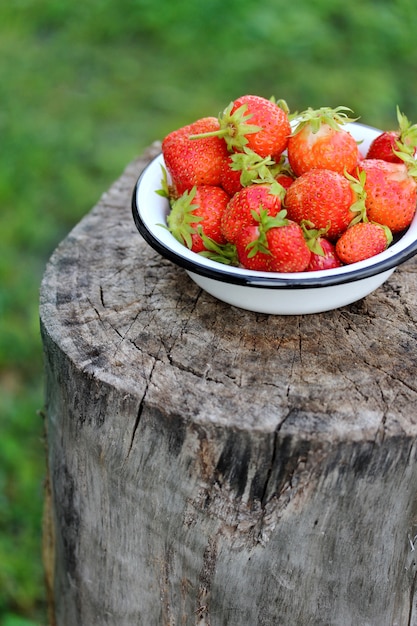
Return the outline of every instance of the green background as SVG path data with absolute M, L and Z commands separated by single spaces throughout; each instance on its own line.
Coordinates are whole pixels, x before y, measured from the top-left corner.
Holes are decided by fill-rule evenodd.
M 190 1 L 178 0 L 7 0 L 0 5 L 0 435 L 0 626 L 46 625 L 41 549 L 42 492 L 45 470 L 42 411 L 43 405 L 42 348 L 39 335 L 38 292 L 45 265 L 53 249 L 125 168 L 147 145 L 177 127 L 207 115 L 218 115 L 234 98 L 247 93 L 286 99 L 292 111 L 310 107 L 346 105 L 364 122 L 381 128 L 395 128 L 397 103 L 410 120 L 417 122 L 417 12 L 415 0 L 378 1 L 352 0 L 348 3 L 326 0 L 273 1 L 221 0 Z

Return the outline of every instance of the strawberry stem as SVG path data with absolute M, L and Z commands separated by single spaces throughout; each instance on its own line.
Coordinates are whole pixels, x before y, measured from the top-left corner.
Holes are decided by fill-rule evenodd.
M 188 138 L 192 140 L 208 137 L 213 137 L 217 136 L 222 138 L 226 141 L 229 151 L 241 150 L 248 142 L 246 135 L 258 132 L 263 129 L 259 126 L 247 124 L 247 122 L 252 116 L 252 114 L 246 114 L 247 108 L 247 104 L 243 104 L 232 113 L 234 103 L 233 100 L 218 118 L 220 129 L 199 134 L 191 135 Z

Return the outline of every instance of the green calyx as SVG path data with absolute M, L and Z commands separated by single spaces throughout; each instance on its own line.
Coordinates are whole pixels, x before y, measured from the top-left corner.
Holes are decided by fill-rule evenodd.
M 417 178 L 417 165 L 415 157 L 415 153 L 417 145 L 417 124 L 412 124 L 404 114 L 400 110 L 397 105 L 398 135 L 398 139 L 396 142 L 398 150 L 393 150 L 394 154 L 400 158 L 407 166 L 408 172 L 413 178 Z
M 244 147 L 242 152 L 238 152 L 231 155 L 231 163 L 230 168 L 234 171 L 241 171 L 240 182 L 243 187 L 256 183 L 262 184 L 267 183 L 271 185 L 270 193 L 279 196 L 282 202 L 286 193 L 284 187 L 276 181 L 276 176 L 282 173 L 286 173 L 292 175 L 290 166 L 285 162 L 285 157 L 282 157 L 279 163 L 275 161 L 269 156 L 263 158 L 251 149 Z
M 247 124 L 253 114 L 246 114 L 247 108 L 247 104 L 243 104 L 232 113 L 234 102 L 232 101 L 224 111 L 218 117 L 220 128 L 216 130 L 189 136 L 189 139 L 197 139 L 216 136 L 224 138 L 228 147 L 229 151 L 240 150 L 248 143 L 246 135 L 255 133 L 261 131 L 263 127 Z
M 391 244 L 393 240 L 393 236 L 392 232 L 390 228 L 384 224 L 380 224 L 375 222 L 371 222 L 381 227 L 384 231 L 387 241 L 387 248 Z
M 304 236 L 307 245 L 311 252 L 320 256 L 325 256 L 324 251 L 319 241 L 320 237 L 325 236 L 328 231 L 330 227 L 330 222 L 326 228 L 316 229 L 314 225 L 311 221 L 306 220 L 302 220 L 300 223 Z
M 205 235 L 202 231 L 201 227 L 198 227 L 198 232 L 203 242 L 205 249 L 197 254 L 201 256 L 226 265 L 238 266 L 239 262 L 235 245 L 231 243 L 220 244 Z
M 168 180 L 167 172 L 164 166 L 162 164 L 161 166 L 162 174 L 161 185 L 161 189 L 157 190 L 156 191 L 157 194 L 163 197 L 170 199 L 172 194 L 172 190 L 169 185 Z
M 276 162 L 269 156 L 263 158 L 251 149 L 244 147 L 242 152 L 237 152 L 231 155 L 231 164 L 230 166 L 233 171 L 241 171 L 240 182 L 243 186 L 247 186 L 255 182 L 273 182 L 273 176 L 270 169 L 275 166 Z
M 398 143 L 400 147 L 404 146 L 406 150 L 414 154 L 414 151 L 417 146 L 417 124 L 412 124 L 408 119 L 400 110 L 397 105 L 397 113 L 398 127 L 399 141 Z
M 192 234 L 198 233 L 195 224 L 203 219 L 201 216 L 197 216 L 193 212 L 200 207 L 198 204 L 193 202 L 197 191 L 195 186 L 190 190 L 185 192 L 176 200 L 172 201 L 170 213 L 168 214 L 167 221 L 168 229 L 171 233 L 180 243 L 185 244 L 190 250 L 192 247 Z
M 356 201 L 350 206 L 350 210 L 354 215 L 349 225 L 350 226 L 360 222 L 368 222 L 366 207 L 366 199 L 367 195 L 365 189 L 366 175 L 366 171 L 360 171 L 357 178 L 345 171 L 345 177 L 349 180 L 351 189 L 356 194 Z
M 298 123 L 292 134 L 294 135 L 301 131 L 306 125 L 310 126 L 311 130 L 314 134 L 318 132 L 322 124 L 327 124 L 336 131 L 340 130 L 343 125 L 349 122 L 357 121 L 358 118 L 352 118 L 348 116 L 347 112 L 353 112 L 349 107 L 340 106 L 333 109 L 329 107 L 322 107 L 318 109 L 313 109 L 310 107 L 297 116 Z
M 257 238 L 249 243 L 246 248 L 248 251 L 248 258 L 252 258 L 259 252 L 265 254 L 271 254 L 268 245 L 266 234 L 272 228 L 281 227 L 287 225 L 289 222 L 286 216 L 288 212 L 284 209 L 274 216 L 270 216 L 267 210 L 261 206 L 258 212 L 254 210 L 251 211 L 252 216 L 258 226 L 259 234 Z

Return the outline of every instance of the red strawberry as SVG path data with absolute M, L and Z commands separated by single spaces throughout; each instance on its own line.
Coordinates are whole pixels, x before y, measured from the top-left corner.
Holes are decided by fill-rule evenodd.
M 236 241 L 236 249 L 240 263 L 246 268 L 262 271 L 285 272 L 301 272 L 307 268 L 311 255 L 310 251 L 305 241 L 302 229 L 299 225 L 285 218 L 286 213 L 284 210 L 274 217 L 269 216 L 266 210 L 262 209 L 259 213 L 253 212 L 253 223 L 240 231 Z
M 196 185 L 205 185 L 220 186 L 220 173 L 223 161 L 228 155 L 227 147 L 224 141 L 216 136 L 204 138 L 197 142 L 189 139 L 190 134 L 214 131 L 219 130 L 219 124 L 217 119 L 213 117 L 207 117 L 196 121 L 191 124 L 171 132 L 162 140 L 162 151 L 167 169 L 171 176 L 173 188 L 169 195 L 179 197 L 185 190 L 189 190 Z
M 359 170 L 366 173 L 364 188 L 366 195 L 365 201 L 367 218 L 371 221 L 388 226 L 393 233 L 400 232 L 409 226 L 415 214 L 417 201 L 417 183 L 412 175 L 413 171 L 404 163 L 392 163 L 379 159 L 365 159 L 360 162 Z
M 341 261 L 346 264 L 350 264 L 364 260 L 384 251 L 390 244 L 392 240 L 392 235 L 389 228 L 373 222 L 359 222 L 350 227 L 341 235 L 336 244 L 336 252 Z
M 338 237 L 347 227 L 356 214 L 351 208 L 356 199 L 356 195 L 346 177 L 334 171 L 323 169 L 312 169 L 297 178 L 287 190 L 284 203 L 288 213 L 288 218 L 300 223 L 304 220 L 310 221 L 316 229 L 327 229 L 327 236 L 331 241 Z
M 395 130 L 391 130 L 383 132 L 374 139 L 370 146 L 366 155 L 367 159 L 381 159 L 389 162 L 398 163 L 402 163 L 403 159 L 394 152 L 403 151 L 415 156 L 417 143 L 417 124 L 412 125 L 404 114 L 401 113 L 397 106 L 397 112 L 398 128 Z
M 242 170 L 238 169 L 234 169 L 233 164 L 232 155 L 229 155 L 223 162 L 220 174 L 220 184 L 230 197 L 242 189 L 241 176 Z
M 286 174 L 282 173 L 276 176 L 275 179 L 284 189 L 288 189 L 291 186 L 295 179 L 290 174 Z
M 307 268 L 308 271 L 316 271 L 336 268 L 341 266 L 342 264 L 337 254 L 335 245 L 327 239 L 323 237 L 318 237 L 317 242 L 318 246 L 322 249 L 322 253 L 318 252 L 312 252 L 310 262 Z
M 284 190 L 277 183 L 271 184 L 264 183 L 260 184 L 254 184 L 244 187 L 230 199 L 221 219 L 221 227 L 223 235 L 230 243 L 235 243 L 237 237 L 240 230 L 249 225 L 253 224 L 253 211 L 258 213 L 261 208 L 265 209 L 272 216 L 276 215 L 281 209 L 282 199 Z
M 357 164 L 359 159 L 359 151 L 356 141 L 349 132 L 342 128 L 343 124 L 352 120 L 348 118 L 344 111 L 350 111 L 345 107 L 338 107 L 334 109 L 325 107 L 315 110 L 309 108 L 299 116 L 297 125 L 288 142 L 288 160 L 294 172 L 298 176 L 313 168 L 329 169 L 340 173 L 351 172 Z
M 327 229 L 313 229 L 311 223 L 303 221 L 301 225 L 306 242 L 311 252 L 311 256 L 307 271 L 313 271 L 329 269 L 340 267 L 342 264 L 338 258 L 334 244 L 326 238 Z
M 262 157 L 271 157 L 277 159 L 283 153 L 287 146 L 288 138 L 291 133 L 291 128 L 288 115 L 288 108 L 282 100 L 279 104 L 265 98 L 254 95 L 244 95 L 231 102 L 219 117 L 220 131 L 193 135 L 193 139 L 210 136 L 215 134 L 220 137 L 224 137 L 230 151 L 242 151 L 245 146 L 255 152 Z
M 218 244 L 227 243 L 221 232 L 220 223 L 222 215 L 229 201 L 228 195 L 221 187 L 201 185 L 186 191 L 178 199 L 171 201 L 171 209 L 167 219 L 168 228 L 175 238 L 194 252 L 200 252 L 207 249 L 203 241 L 203 236 L 209 238 Z

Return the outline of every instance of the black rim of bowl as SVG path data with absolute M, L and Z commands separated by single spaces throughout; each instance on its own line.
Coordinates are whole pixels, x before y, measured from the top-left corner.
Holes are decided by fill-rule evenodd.
M 209 267 L 199 262 L 197 253 L 195 261 L 182 256 L 164 245 L 155 237 L 141 217 L 137 201 L 138 188 L 148 169 L 162 155 L 158 155 L 150 161 L 141 173 L 135 185 L 132 196 L 132 213 L 135 224 L 143 239 L 156 251 L 164 257 L 190 272 L 212 279 L 232 284 L 262 288 L 281 289 L 301 289 L 327 287 L 349 283 L 368 278 L 392 270 L 412 257 L 417 253 L 417 238 L 405 248 L 392 256 L 367 266 L 352 270 L 346 273 L 330 273 L 326 276 L 315 277 L 313 271 L 311 277 L 281 277 L 271 273 L 271 276 L 262 276 L 238 274 L 227 270 L 227 265 L 216 264 L 216 267 Z

